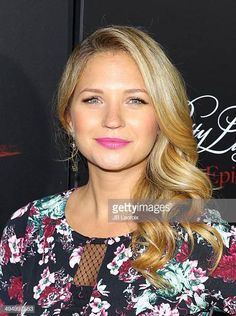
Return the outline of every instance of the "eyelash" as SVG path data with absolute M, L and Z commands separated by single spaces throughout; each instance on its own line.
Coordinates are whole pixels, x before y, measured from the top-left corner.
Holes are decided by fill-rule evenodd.
M 135 101 L 135 104 L 147 104 L 148 103 L 144 100 L 140 98 L 136 97 L 134 98 L 130 98 L 130 100 L 134 100 L 139 102 L 137 103 Z
M 82 102 L 92 104 L 98 103 L 96 102 L 90 102 L 94 100 L 99 101 L 99 98 L 94 96 L 95 97 L 90 97 L 82 100 Z M 134 100 L 139 102 L 137 102 L 133 103 L 136 104 L 149 104 L 146 101 L 140 98 L 136 97 L 132 98 L 130 98 L 129 101 Z
M 82 102 L 92 104 L 94 104 L 94 102 L 89 102 L 94 100 L 99 101 L 98 97 L 93 96 L 95 97 L 90 97 L 82 100 Z

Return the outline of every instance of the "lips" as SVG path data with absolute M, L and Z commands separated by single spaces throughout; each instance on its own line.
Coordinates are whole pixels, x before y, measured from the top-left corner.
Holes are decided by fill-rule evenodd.
M 104 147 L 111 149 L 116 149 L 121 148 L 126 146 L 131 142 L 129 141 L 124 139 L 118 138 L 113 138 L 106 137 L 102 138 L 97 138 L 95 139 L 98 143 Z

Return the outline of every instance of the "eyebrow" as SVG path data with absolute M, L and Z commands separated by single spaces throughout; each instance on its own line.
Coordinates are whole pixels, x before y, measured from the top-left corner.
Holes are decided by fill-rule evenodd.
M 90 92 L 103 94 L 103 90 L 98 89 L 86 88 L 82 90 L 78 93 L 80 94 L 84 92 Z M 148 92 L 144 89 L 128 89 L 124 91 L 126 92 L 124 93 L 146 93 L 148 96 Z

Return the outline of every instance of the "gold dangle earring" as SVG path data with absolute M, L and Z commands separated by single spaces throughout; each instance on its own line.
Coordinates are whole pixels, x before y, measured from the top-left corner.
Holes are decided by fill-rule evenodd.
M 71 167 L 73 172 L 77 173 L 78 171 L 78 160 L 77 158 L 78 150 L 74 140 L 73 138 L 71 145 L 71 160 L 72 162 Z

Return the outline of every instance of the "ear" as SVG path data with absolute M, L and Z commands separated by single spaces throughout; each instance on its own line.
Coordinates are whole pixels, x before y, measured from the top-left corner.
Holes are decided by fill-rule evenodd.
M 67 131 L 73 138 L 74 133 L 74 129 L 70 113 L 67 113 L 66 118 L 67 127 Z

